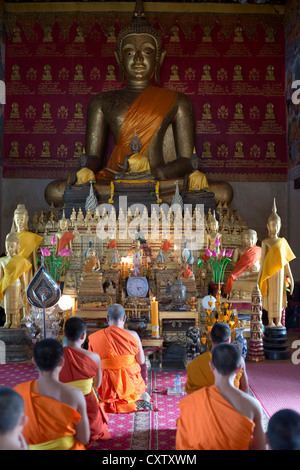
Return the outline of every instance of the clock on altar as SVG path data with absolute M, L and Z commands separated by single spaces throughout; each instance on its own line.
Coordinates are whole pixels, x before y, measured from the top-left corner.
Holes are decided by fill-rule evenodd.
M 147 278 L 145 277 L 129 277 L 127 281 L 126 286 L 127 293 L 129 297 L 143 297 L 143 298 L 147 296 L 149 289 L 149 283 Z

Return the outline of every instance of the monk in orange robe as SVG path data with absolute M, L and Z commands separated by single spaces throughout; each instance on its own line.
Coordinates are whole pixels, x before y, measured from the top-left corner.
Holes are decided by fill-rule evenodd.
M 229 326 L 225 323 L 215 323 L 211 331 L 210 336 L 212 343 L 211 351 L 208 351 L 194 358 L 187 366 L 187 380 L 185 386 L 186 393 L 190 394 L 201 388 L 214 385 L 215 381 L 215 377 L 213 372 L 211 369 L 210 364 L 212 360 L 212 352 L 217 345 L 223 343 L 229 343 L 231 340 L 231 332 Z M 248 394 L 248 380 L 245 363 L 243 358 L 241 358 L 242 362 L 242 369 L 236 376 L 234 379 L 234 385 Z
M 58 341 L 50 338 L 39 341 L 34 347 L 34 360 L 39 372 L 39 379 L 19 384 L 14 388 L 23 398 L 25 405 L 25 415 L 29 418 L 23 429 L 23 435 L 30 450 L 85 450 L 85 445 L 89 440 L 90 435 L 88 418 L 86 408 L 86 402 L 83 393 L 75 387 L 61 383 L 58 378 L 63 364 L 63 347 Z
M 266 446 L 266 440 L 262 422 L 262 410 L 259 401 L 234 387 L 234 378 L 241 368 L 241 356 L 237 348 L 233 344 L 221 343 L 212 352 L 212 367 L 215 377 L 215 384 L 209 387 L 205 387 L 193 393 L 185 398 L 179 403 L 180 415 L 177 421 L 176 450 L 264 450 Z
M 98 389 L 101 383 L 101 364 L 99 355 L 93 352 L 81 348 L 86 339 L 86 335 L 87 327 L 85 321 L 79 317 L 71 317 L 65 322 L 64 333 L 67 340 L 67 345 L 64 349 L 64 364 L 60 372 L 59 379 L 61 382 L 70 384 L 80 389 L 85 396 L 90 427 L 90 444 L 97 441 L 111 439 L 107 426 L 108 422 L 108 418 L 103 409 L 103 404 L 100 403 L 94 389 Z
M 89 336 L 89 350 L 98 353 L 101 359 L 102 378 L 102 382 L 98 390 L 99 396 L 104 403 L 104 408 L 107 413 L 124 413 L 136 411 L 137 407 L 136 402 L 146 390 L 146 385 L 142 376 L 142 372 L 145 378 L 146 369 L 144 352 L 138 334 L 134 331 L 124 329 L 126 318 L 125 310 L 121 305 L 115 304 L 108 307 L 107 318 L 109 327 L 94 333 Z

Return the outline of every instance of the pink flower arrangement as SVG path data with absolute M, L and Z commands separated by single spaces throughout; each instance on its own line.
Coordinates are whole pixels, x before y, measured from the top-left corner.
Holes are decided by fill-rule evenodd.
M 203 263 L 208 267 L 211 267 L 208 270 L 211 280 L 211 282 L 218 283 L 223 282 L 225 270 L 226 266 L 231 262 L 231 257 L 233 253 L 233 250 L 226 251 L 224 247 L 219 254 L 220 245 L 220 241 L 218 236 L 215 241 L 215 247 L 217 248 L 212 251 L 207 248 L 204 256 L 198 260 L 198 265 L 200 269 Z
M 68 256 L 70 256 L 72 250 L 64 248 L 58 252 L 57 257 L 55 254 L 57 241 L 55 236 L 53 236 L 50 242 L 52 246 L 52 252 L 47 248 L 40 248 L 41 254 L 41 260 L 38 259 L 37 262 L 43 264 L 53 279 L 57 282 L 59 282 L 62 274 L 66 272 L 70 266 L 70 262 L 66 260 Z

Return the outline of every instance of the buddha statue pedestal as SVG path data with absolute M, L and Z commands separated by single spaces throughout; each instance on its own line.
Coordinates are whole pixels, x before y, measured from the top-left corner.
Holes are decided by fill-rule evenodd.
M 80 285 L 78 295 L 78 308 L 83 308 L 81 307 L 88 308 L 89 303 L 91 308 L 93 308 L 96 306 L 97 302 L 101 303 L 101 299 L 103 294 L 104 294 L 102 273 L 98 271 L 92 271 L 90 272 L 86 272 L 83 276 Z
M 229 301 L 250 302 L 251 304 L 252 294 L 253 290 L 257 283 L 257 274 L 256 277 L 253 277 L 253 281 L 240 279 L 239 278 L 234 281 L 232 285 L 232 289 L 229 296 Z
M 111 198 L 114 202 L 112 203 L 116 210 L 116 213 L 119 214 L 119 196 L 127 196 L 127 208 L 136 203 L 143 204 L 147 207 L 149 216 L 151 215 L 151 204 L 157 204 L 157 199 L 155 189 L 156 185 L 156 181 L 142 180 L 132 180 L 128 179 L 127 181 L 123 180 L 119 181 L 115 179 L 112 183 L 114 187 L 114 194 Z
M 287 332 L 285 327 L 275 327 L 273 328 L 269 327 L 265 327 L 264 332 L 263 341 L 265 360 L 286 360 L 291 358 L 291 354 L 288 347 L 287 338 Z
M 27 327 L 19 327 L 17 328 L 0 328 L 0 341 L 4 343 L 5 347 L 2 347 L 0 351 L 0 364 L 8 363 L 21 362 L 27 361 L 32 359 L 33 353 L 33 349 L 34 345 L 32 342 L 31 337 L 28 331 Z
M 216 209 L 216 204 L 215 193 L 207 191 L 188 191 L 182 196 L 183 200 L 183 204 L 191 204 L 192 206 L 192 210 L 193 212 L 197 204 L 203 204 L 204 206 L 204 213 L 207 215 L 209 212 L 209 208 L 212 211 Z

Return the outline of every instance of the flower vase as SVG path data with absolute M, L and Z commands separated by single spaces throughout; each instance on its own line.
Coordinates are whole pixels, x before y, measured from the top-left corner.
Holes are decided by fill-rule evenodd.
M 224 284 L 223 282 L 217 283 L 210 282 L 209 285 L 209 290 L 208 294 L 210 294 L 214 297 L 216 298 L 218 294 L 219 286 L 221 291 Z
M 243 337 L 243 334 L 244 328 L 235 328 L 236 336 L 234 340 L 232 342 L 238 349 L 243 358 L 246 359 L 247 351 L 247 342 L 246 338 Z

